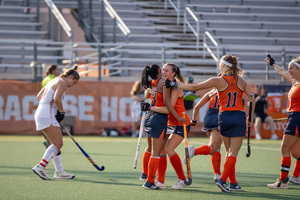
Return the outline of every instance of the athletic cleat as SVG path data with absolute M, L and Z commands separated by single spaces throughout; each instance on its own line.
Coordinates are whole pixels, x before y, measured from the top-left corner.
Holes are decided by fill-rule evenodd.
M 47 175 L 45 170 L 39 167 L 38 163 L 37 165 L 32 168 L 33 172 L 38 175 L 38 176 L 44 180 L 50 180 L 50 177 Z
M 55 172 L 54 175 L 54 177 L 52 178 L 59 179 L 72 179 L 76 176 L 73 174 L 71 174 L 65 171 L 64 171 L 60 173 L 59 172 Z
M 257 140 L 261 140 L 262 139 L 260 134 L 256 133 L 255 139 Z
M 166 189 L 166 184 L 164 183 L 162 183 L 157 180 L 155 183 L 155 185 L 159 187 L 161 189 Z
M 175 190 L 179 190 L 186 186 L 186 183 L 185 185 L 184 180 L 178 179 L 174 186 L 170 187 Z
M 296 179 L 296 177 L 292 175 L 289 181 L 290 182 L 294 184 L 298 184 L 299 186 L 300 182 L 300 177 L 299 175 Z
M 230 187 L 229 190 L 232 191 L 241 191 L 242 189 L 238 184 L 237 182 L 236 184 L 230 183 Z
M 142 173 L 139 179 L 139 180 L 144 181 L 148 180 L 147 179 L 147 175 L 148 174 Z
M 272 135 L 270 139 L 273 140 L 278 140 L 278 136 L 275 134 L 273 135 Z
M 279 179 L 278 178 L 276 182 L 272 184 L 268 184 L 267 187 L 271 189 L 288 189 L 288 181 L 287 183 L 288 179 L 285 183 L 283 182 Z
M 218 182 L 219 178 L 220 180 L 221 175 L 217 173 L 214 175 L 214 181 L 217 182 Z
M 153 183 L 149 183 L 147 180 L 142 186 L 143 188 L 151 190 L 160 190 L 160 188 Z
M 216 184 L 218 188 L 219 187 L 222 192 L 229 192 L 229 190 L 227 186 L 226 182 L 223 181 L 221 177 Z
M 195 149 L 193 145 L 189 145 L 188 148 L 189 156 L 190 161 L 193 156 L 194 158 Z M 186 164 L 186 155 L 184 158 L 184 164 Z

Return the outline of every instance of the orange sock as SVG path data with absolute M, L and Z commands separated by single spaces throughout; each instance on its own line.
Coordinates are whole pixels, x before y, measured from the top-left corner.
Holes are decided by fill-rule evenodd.
M 149 162 L 148 168 L 148 172 L 147 181 L 150 183 L 154 183 L 155 175 L 160 163 L 160 158 L 158 157 L 152 157 L 151 155 Z
M 148 173 L 148 166 L 151 155 L 151 153 L 146 151 L 145 149 L 143 156 L 143 173 L 147 175 Z
M 160 163 L 158 169 L 158 173 L 157 180 L 162 183 L 166 182 L 165 181 L 165 176 L 167 168 L 167 156 L 165 155 L 160 155 Z
M 228 158 L 227 156 L 226 162 L 225 160 L 223 172 L 221 177 L 224 182 L 226 182 L 228 177 L 230 173 L 233 168 L 234 166 L 235 168 L 236 161 L 236 157 L 230 156 Z
M 237 183 L 235 175 L 235 166 L 234 166 L 229 174 L 229 182 L 235 184 Z
M 212 156 L 211 154 L 211 159 L 214 172 L 214 174 L 221 174 L 220 170 L 221 160 L 221 153 L 219 151 L 215 152 Z
M 195 149 L 195 155 L 207 155 L 211 153 L 211 147 L 207 145 L 202 145 L 204 146 L 201 146 Z
M 288 176 L 289 171 L 291 164 L 291 157 L 282 157 L 281 163 L 281 167 L 280 180 L 283 181 L 283 179 L 287 178 Z
M 173 154 L 170 158 L 169 156 L 169 159 L 178 177 L 178 179 L 185 180 L 186 180 L 186 177 L 185 177 L 182 165 L 181 160 L 177 153 Z
M 293 176 L 297 178 L 299 176 L 300 172 L 300 157 L 296 160 L 293 174 Z

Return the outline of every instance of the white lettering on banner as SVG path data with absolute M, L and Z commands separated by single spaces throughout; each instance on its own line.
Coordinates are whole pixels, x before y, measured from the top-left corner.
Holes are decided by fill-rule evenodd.
M 288 122 L 283 122 L 277 121 L 279 122 L 275 122 L 275 130 L 283 130 L 281 131 L 285 130 L 287 123 Z M 265 130 L 269 130 L 270 128 L 269 124 L 267 123 L 263 123 L 263 126 Z
M 14 117 L 16 121 L 20 121 L 21 119 L 21 110 L 19 101 L 19 97 L 16 95 L 8 95 L 6 103 L 4 118 L 4 120 L 11 120 L 11 117 Z
M 109 121 L 116 122 L 118 118 L 117 117 L 117 112 L 118 98 L 116 97 L 111 97 L 110 104 L 109 103 L 109 98 L 107 97 L 101 97 L 101 120 L 104 121 Z M 110 113 L 110 121 L 108 117 Z
M 130 112 L 132 108 L 131 108 L 133 100 L 131 97 L 122 97 L 120 100 L 119 104 L 120 106 L 119 111 L 119 115 L 120 121 L 127 122 L 131 122 L 132 120 L 131 114 L 129 112 L 129 115 L 126 115 L 126 109 L 128 104 L 130 108 Z
M 78 110 L 76 104 L 77 106 L 77 98 L 73 95 L 65 95 L 62 101 L 63 103 L 64 110 L 69 114 L 75 116 L 79 115 L 78 114 Z M 70 105 L 69 103 L 70 101 Z
M 3 116 L 4 110 L 3 112 L 4 104 L 4 100 L 2 96 L 0 94 L 0 120 L 3 120 Z
M 32 113 L 32 114 L 29 113 L 30 103 L 31 102 L 33 102 L 33 105 L 36 106 L 38 105 L 38 101 L 36 97 L 37 96 L 25 96 L 22 101 L 22 112 L 23 110 L 22 115 L 24 120 L 26 121 L 30 121 L 34 120 L 34 114 L 36 110 L 35 108 Z
M 94 110 L 92 109 L 94 108 L 90 105 L 86 105 L 86 102 L 94 102 L 94 97 L 92 96 L 80 96 L 78 97 L 79 101 L 78 105 L 79 109 L 79 120 L 86 121 L 92 121 L 94 120 L 94 116 L 93 115 L 89 115 L 85 114 L 85 112 L 90 111 Z

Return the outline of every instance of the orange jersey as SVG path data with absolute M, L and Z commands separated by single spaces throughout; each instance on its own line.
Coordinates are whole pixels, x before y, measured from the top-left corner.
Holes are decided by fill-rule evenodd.
M 300 84 L 299 82 L 295 82 L 291 88 L 288 94 L 288 106 L 287 111 L 290 112 L 300 112 Z
M 181 116 L 182 116 L 182 113 L 185 112 L 185 118 L 187 121 L 186 125 L 188 126 L 190 124 L 190 120 L 189 117 L 186 112 L 184 105 L 184 97 L 179 97 L 176 102 L 174 108 L 177 113 Z M 168 126 L 183 126 L 183 124 L 178 121 L 170 112 L 168 115 Z
M 243 97 L 243 91 L 239 88 L 237 84 L 238 80 L 239 77 L 224 75 L 222 75 L 222 78 L 224 78 L 228 84 L 228 87 L 223 91 L 218 91 L 219 101 L 220 105 L 219 110 L 219 112 L 226 111 L 238 111 L 245 110 L 243 106 L 243 100 L 242 95 Z
M 162 107 L 165 106 L 163 98 L 163 93 L 159 92 L 156 88 L 156 90 L 153 94 L 152 93 L 150 97 L 152 104 L 152 106 Z M 157 85 L 159 81 L 162 78 L 157 78 L 159 79 L 152 80 L 151 83 L 152 86 L 157 88 Z
M 218 93 L 216 92 L 210 97 L 209 102 L 209 110 L 211 108 L 215 109 L 219 109 L 219 102 Z

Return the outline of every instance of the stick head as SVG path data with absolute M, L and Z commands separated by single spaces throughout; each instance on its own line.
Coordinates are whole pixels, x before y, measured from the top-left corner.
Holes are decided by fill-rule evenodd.
M 246 155 L 247 158 L 250 157 L 250 156 L 251 155 L 249 151 Z

